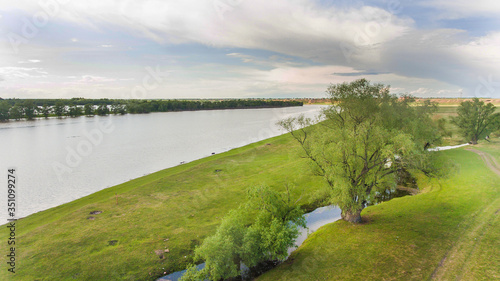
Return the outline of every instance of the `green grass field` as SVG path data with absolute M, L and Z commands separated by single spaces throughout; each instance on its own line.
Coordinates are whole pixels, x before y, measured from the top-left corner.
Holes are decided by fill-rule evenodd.
M 288 134 L 145 176 L 48 210 L 27 217 L 17 222 L 17 260 L 15 280 L 154 280 L 163 274 L 183 269 L 193 258 L 194 247 L 215 231 L 223 216 L 245 200 L 245 189 L 253 185 L 266 184 L 278 189 L 284 189 L 285 184 L 292 183 L 297 187 L 292 194 L 295 199 L 301 197 L 300 204 L 314 206 L 314 195 L 324 184 L 322 178 L 311 175 L 308 161 L 299 157 L 297 144 Z M 301 280 L 388 279 L 392 280 L 423 279 L 433 276 L 446 280 L 458 272 L 467 280 L 485 279 L 489 276 L 500 278 L 499 227 L 500 189 L 498 176 L 489 171 L 477 154 L 463 149 L 443 152 L 460 164 L 460 171 L 446 179 L 432 180 L 420 177 L 419 185 L 426 191 L 420 195 L 396 199 L 365 209 L 362 215 L 368 221 L 362 225 L 352 225 L 341 221 L 325 226 L 315 233 L 294 253 L 289 261 L 261 277 L 260 280 Z M 493 155 L 500 163 L 500 143 L 482 144 L 474 147 Z M 11 280 L 5 262 L 1 263 L 0 280 Z M 6 242 L 8 231 L 0 231 L 0 239 Z M 0 243 L 0 251 L 7 254 L 7 243 Z M 160 258 L 155 252 L 163 252 L 164 258 Z M 91 211 L 103 211 L 91 216 Z
M 365 209 L 362 214 L 366 222 L 360 226 L 340 221 L 324 226 L 310 236 L 300 248 L 292 254 L 288 261 L 262 276 L 257 280 L 426 280 L 430 279 L 445 280 L 500 280 L 500 218 L 500 175 L 495 174 L 488 168 L 477 154 L 464 149 L 442 151 L 461 166 L 459 171 L 444 179 L 428 179 L 420 176 L 419 185 L 425 191 L 418 195 L 398 198 Z M 482 144 L 473 148 L 490 153 L 500 162 L 500 140 L 495 143 Z

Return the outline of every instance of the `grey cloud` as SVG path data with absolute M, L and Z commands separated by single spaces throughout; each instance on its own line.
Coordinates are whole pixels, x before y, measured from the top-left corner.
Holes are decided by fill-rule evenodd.
M 385 74 L 389 74 L 390 72 L 371 71 L 370 71 L 366 71 L 362 72 L 355 72 L 337 73 L 332 73 L 332 75 L 341 76 L 363 76 L 376 75 Z

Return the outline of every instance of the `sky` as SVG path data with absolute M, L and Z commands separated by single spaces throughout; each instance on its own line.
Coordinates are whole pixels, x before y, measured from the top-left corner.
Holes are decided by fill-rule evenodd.
M 500 0 L 366 0 L 177 0 L 90 0 L 82 1 L 60 0 L 0 0 L 0 97 L 5 98 L 167 98 L 246 98 L 325 97 L 329 85 L 365 78 L 374 83 L 389 85 L 393 94 L 409 94 L 419 97 L 481 97 L 500 98 Z

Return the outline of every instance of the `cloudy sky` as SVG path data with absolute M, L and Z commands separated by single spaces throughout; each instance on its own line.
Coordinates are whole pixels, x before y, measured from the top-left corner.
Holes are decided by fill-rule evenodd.
M 389 85 L 394 93 L 407 93 L 423 97 L 500 97 L 500 0 L 365 0 L 142 0 L 90 0 L 82 1 L 60 0 L 0 0 L 0 98 L 67 98 L 76 97 L 99 98 L 194 98 L 233 97 L 323 97 L 329 84 L 364 78 Z

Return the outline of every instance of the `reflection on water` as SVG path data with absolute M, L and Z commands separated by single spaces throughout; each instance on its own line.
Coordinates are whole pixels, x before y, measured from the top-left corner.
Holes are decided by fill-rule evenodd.
M 183 274 L 187 271 L 185 270 L 181 270 L 183 271 L 178 271 L 168 275 L 162 277 L 156 280 L 165 281 L 175 281 L 181 278 Z M 200 270 L 204 268 L 205 267 L 205 263 L 203 263 L 196 266 L 197 270 Z
M 307 229 L 300 227 L 299 231 L 300 231 L 299 237 L 297 238 L 296 243 L 297 247 L 291 247 L 288 251 L 289 255 L 299 246 L 303 243 L 309 234 L 315 231 L 320 228 L 320 227 L 329 223 L 335 222 L 341 218 L 341 211 L 339 207 L 333 206 L 328 206 L 324 207 L 321 207 L 305 215 L 306 220 L 307 224 Z
M 406 196 L 411 194 L 408 190 L 398 189 L 386 189 L 385 191 L 377 193 L 374 197 L 369 199 L 367 204 L 365 205 L 367 206 L 376 205 L 381 202 L 388 201 L 394 198 Z

